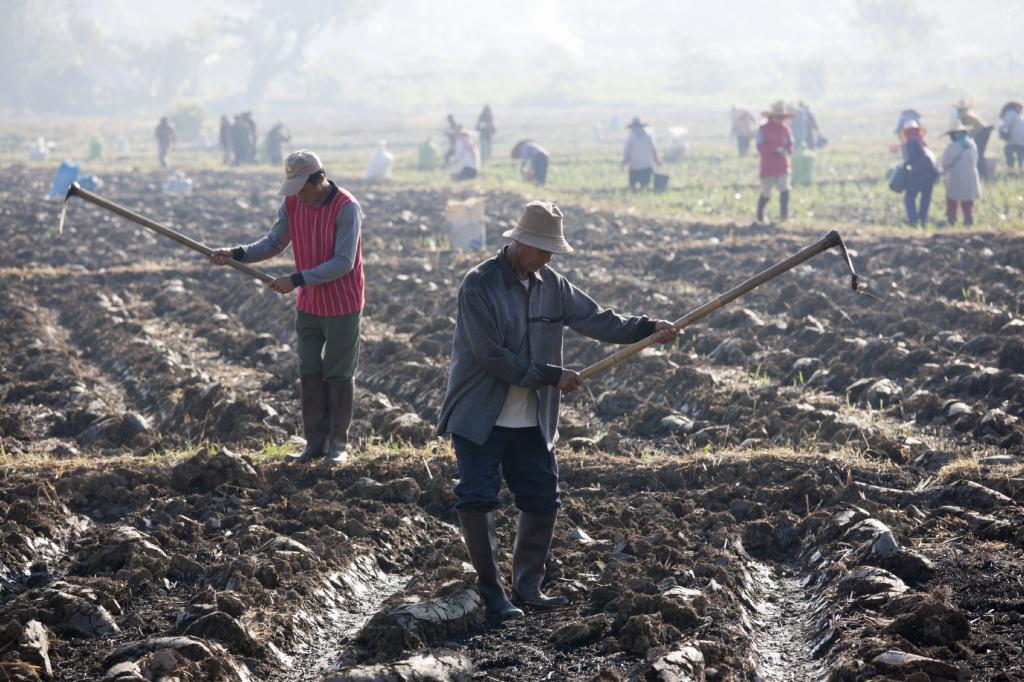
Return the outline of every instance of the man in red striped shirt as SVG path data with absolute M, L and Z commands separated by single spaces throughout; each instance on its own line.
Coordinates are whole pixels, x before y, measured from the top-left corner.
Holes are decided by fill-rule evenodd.
M 361 255 L 361 209 L 353 196 L 327 179 L 320 158 L 309 150 L 300 150 L 289 155 L 285 162 L 286 178 L 279 193 L 285 197 L 279 210 L 277 221 L 265 237 L 249 245 L 215 250 L 209 260 L 220 266 L 230 258 L 244 262 L 255 262 L 275 257 L 291 243 L 297 272 L 275 279 L 269 286 L 283 296 L 298 288 L 296 307 L 302 421 L 306 445 L 303 451 L 292 456 L 305 463 L 323 455 L 331 462 L 343 462 L 347 457 L 348 431 L 353 414 L 354 375 L 357 364 L 360 320 L 364 302 L 364 278 Z

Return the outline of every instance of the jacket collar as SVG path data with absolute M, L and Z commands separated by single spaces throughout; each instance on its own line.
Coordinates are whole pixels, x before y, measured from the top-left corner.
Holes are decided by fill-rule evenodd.
M 503 282 L 507 289 L 518 284 L 519 280 L 508 261 L 508 250 L 510 245 L 505 245 L 502 249 L 496 256 L 502 276 Z M 536 284 L 543 284 L 543 279 L 538 272 L 533 272 L 528 275 Z

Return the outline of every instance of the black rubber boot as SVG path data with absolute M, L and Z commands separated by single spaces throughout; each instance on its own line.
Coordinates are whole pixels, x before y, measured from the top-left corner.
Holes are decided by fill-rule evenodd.
M 329 416 L 328 420 L 329 428 L 327 440 L 327 450 L 325 458 L 328 462 L 337 464 L 348 460 L 348 432 L 352 420 L 354 404 L 354 381 L 352 378 L 327 382 L 328 390 Z
M 461 510 L 459 516 L 463 539 L 472 564 L 477 574 L 478 589 L 490 613 L 503 620 L 523 617 L 524 613 L 510 602 L 502 585 L 498 564 L 498 544 L 495 523 L 495 513 Z
M 306 446 L 302 452 L 287 455 L 292 459 L 302 463 L 307 463 L 321 456 L 323 452 L 327 431 L 328 388 L 320 375 L 301 375 L 300 380 L 300 393 L 301 415 L 303 427 L 303 435 L 306 441 Z
M 757 222 L 762 223 L 764 222 L 764 210 L 768 203 L 769 199 L 768 197 L 760 196 L 759 195 L 757 205 L 756 216 Z
M 780 194 L 780 219 L 783 223 L 788 220 L 789 191 L 782 191 Z
M 545 575 L 545 565 L 548 555 L 556 521 L 557 512 L 530 512 L 520 511 L 512 564 L 512 590 L 514 598 L 520 603 L 535 607 L 550 608 L 565 605 L 569 601 L 563 596 L 549 597 L 539 591 Z

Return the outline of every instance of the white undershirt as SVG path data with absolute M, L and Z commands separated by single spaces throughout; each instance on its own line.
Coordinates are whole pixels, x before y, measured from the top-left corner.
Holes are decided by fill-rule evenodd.
M 509 428 L 525 428 L 539 425 L 538 416 L 538 400 L 536 390 L 528 387 L 510 385 L 501 411 L 494 425 Z M 529 290 L 529 282 L 528 278 L 519 281 L 528 292 Z

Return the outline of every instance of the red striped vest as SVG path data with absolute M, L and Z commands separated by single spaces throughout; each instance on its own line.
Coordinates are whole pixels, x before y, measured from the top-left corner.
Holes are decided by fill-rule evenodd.
M 314 268 L 333 257 L 336 237 L 336 219 L 345 206 L 354 201 L 354 197 L 340 187 L 330 203 L 314 208 L 310 208 L 301 203 L 297 196 L 287 196 L 284 200 L 296 270 L 300 272 L 306 269 Z M 296 298 L 296 308 L 311 315 L 322 316 L 339 316 L 361 311 L 364 306 L 364 276 L 361 257 L 361 242 L 360 238 L 351 272 L 326 284 L 300 286 Z

